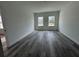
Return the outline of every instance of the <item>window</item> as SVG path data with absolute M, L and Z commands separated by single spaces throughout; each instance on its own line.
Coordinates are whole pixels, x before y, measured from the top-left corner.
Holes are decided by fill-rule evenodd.
M 55 26 L 55 16 L 49 16 L 48 19 L 48 26 Z
M 58 25 L 59 19 L 59 15 L 60 11 L 53 11 L 51 12 L 38 12 L 36 13 L 35 11 L 34 16 L 34 29 L 37 30 L 41 31 L 42 30 L 46 30 L 44 31 L 49 30 L 47 31 L 54 30 L 58 30 L 58 27 L 59 23 Z
M 38 26 L 43 26 L 43 17 L 38 17 Z

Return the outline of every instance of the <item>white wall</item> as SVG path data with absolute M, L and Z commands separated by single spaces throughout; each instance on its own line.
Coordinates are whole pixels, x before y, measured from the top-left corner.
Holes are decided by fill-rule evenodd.
M 61 8 L 60 17 L 59 26 L 60 32 L 61 32 L 67 36 L 74 41 L 79 44 L 79 2 L 71 2 L 70 4 L 66 6 L 62 9 Z
M 4 27 L 6 30 L 6 34 L 8 46 L 10 46 L 18 41 L 22 38 L 30 33 L 34 30 L 33 22 L 34 20 L 33 21 L 33 16 L 32 12 L 29 12 L 31 11 L 23 6 L 21 6 L 17 5 L 19 6 L 15 5 L 9 5 L 7 6 L 3 6 L 1 12 L 2 10 L 2 15 L 3 19 Z

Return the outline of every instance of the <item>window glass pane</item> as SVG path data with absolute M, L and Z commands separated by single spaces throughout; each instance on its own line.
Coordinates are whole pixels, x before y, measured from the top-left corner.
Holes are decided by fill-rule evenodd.
M 49 16 L 48 19 L 48 26 L 55 26 L 55 16 Z
M 43 26 L 43 17 L 38 17 L 38 26 Z

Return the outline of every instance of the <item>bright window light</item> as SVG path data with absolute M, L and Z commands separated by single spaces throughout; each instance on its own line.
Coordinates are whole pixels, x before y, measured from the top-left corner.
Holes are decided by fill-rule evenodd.
M 49 16 L 48 19 L 48 26 L 55 26 L 55 16 Z
M 1 16 L 0 17 L 0 29 L 3 29 L 3 26 Z
M 38 17 L 38 26 L 43 26 L 43 17 Z

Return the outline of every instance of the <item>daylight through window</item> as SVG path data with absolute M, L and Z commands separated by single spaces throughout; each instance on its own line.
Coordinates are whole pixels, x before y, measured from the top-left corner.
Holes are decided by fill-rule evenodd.
M 55 26 L 55 16 L 49 16 L 48 19 L 48 26 Z
M 38 26 L 43 26 L 43 17 L 38 17 Z

